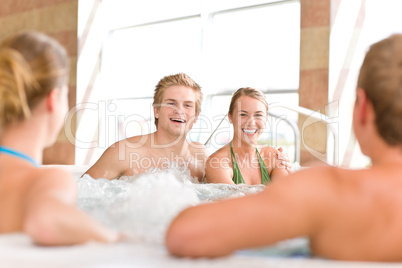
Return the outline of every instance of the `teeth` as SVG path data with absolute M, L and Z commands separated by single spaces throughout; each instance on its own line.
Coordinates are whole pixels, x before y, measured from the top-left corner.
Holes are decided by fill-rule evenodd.
M 176 122 L 185 123 L 185 120 L 181 119 L 171 119 L 171 120 Z
M 256 130 L 251 130 L 243 129 L 243 132 L 247 134 L 252 134 L 256 133 L 257 130 L 255 129 Z

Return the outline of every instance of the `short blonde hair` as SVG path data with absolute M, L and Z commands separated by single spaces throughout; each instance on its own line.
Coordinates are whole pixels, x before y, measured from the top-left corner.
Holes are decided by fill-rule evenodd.
M 241 88 L 236 91 L 232 97 L 231 102 L 229 108 L 229 114 L 232 115 L 237 101 L 241 96 L 248 96 L 256 99 L 261 101 L 263 103 L 266 108 L 266 112 L 268 113 L 268 104 L 265 95 L 259 90 L 251 87 L 247 87 L 245 88 Z
M 57 41 L 43 34 L 32 31 L 26 31 L 18 33 L 7 38 L 0 43 L 0 127 L 6 126 L 11 123 L 19 120 L 29 118 L 31 114 L 31 110 L 48 94 L 55 88 L 60 88 L 68 82 L 68 60 L 66 51 Z
M 178 74 L 166 76 L 162 78 L 156 86 L 155 90 L 154 95 L 153 107 L 159 108 L 163 100 L 164 93 L 166 89 L 172 86 L 185 86 L 193 89 L 197 96 L 196 95 L 195 110 L 198 115 L 201 111 L 201 106 L 203 98 L 203 95 L 201 91 L 201 87 L 192 79 L 187 75 L 183 73 L 178 73 Z M 158 120 L 155 116 L 155 124 L 158 128 Z
M 358 87 L 363 89 L 366 93 L 368 98 L 373 104 L 376 118 L 375 123 L 380 136 L 384 139 L 387 144 L 392 145 L 401 145 L 402 143 L 402 51 L 402 34 L 397 34 L 372 45 L 366 55 L 361 68 L 358 80 Z

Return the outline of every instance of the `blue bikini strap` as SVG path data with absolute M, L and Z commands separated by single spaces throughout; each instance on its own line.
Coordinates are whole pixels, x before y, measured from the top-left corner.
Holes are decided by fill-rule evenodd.
M 35 166 L 38 167 L 39 165 L 34 159 L 27 155 L 18 151 L 12 149 L 8 147 L 2 146 L 0 146 L 0 153 L 8 154 L 15 157 L 22 159 L 29 162 Z

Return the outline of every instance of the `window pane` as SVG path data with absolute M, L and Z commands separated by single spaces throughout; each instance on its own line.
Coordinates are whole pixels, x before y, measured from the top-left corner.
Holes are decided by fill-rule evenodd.
M 250 86 L 263 89 L 297 89 L 299 81 L 300 6 L 299 2 L 273 5 L 257 8 L 224 13 L 219 13 L 214 16 L 212 34 L 207 52 L 209 56 L 208 60 L 210 63 L 207 75 L 214 84 L 208 85 L 215 90 L 223 90 L 245 86 Z
M 197 81 L 197 77 L 200 59 L 201 44 L 200 37 L 200 18 L 188 19 L 137 27 L 115 31 L 109 43 L 105 48 L 105 54 L 102 66 L 102 74 L 105 80 L 105 98 L 109 99 L 123 97 L 129 97 L 152 96 L 154 87 L 163 76 L 180 72 L 185 72 Z
M 102 5 L 106 13 L 106 23 L 110 29 L 120 28 L 152 22 L 189 16 L 199 14 L 200 4 L 200 0 L 145 0 L 102 0 Z
M 217 0 L 203 0 L 202 3 L 204 5 L 209 9 L 207 10 L 216 11 L 228 9 L 241 8 L 256 5 L 267 4 L 265 3 L 280 2 L 277 0 Z M 285 1 L 287 0 L 283 0 L 281 1 Z

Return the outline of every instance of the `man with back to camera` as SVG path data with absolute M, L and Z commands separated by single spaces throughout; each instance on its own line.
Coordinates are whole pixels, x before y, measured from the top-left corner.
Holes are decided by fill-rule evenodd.
M 202 204 L 185 210 L 171 223 L 166 236 L 166 246 L 171 253 L 178 256 L 197 257 L 215 257 L 229 254 L 236 250 L 270 245 L 282 240 L 303 236 L 308 237 L 311 250 L 313 255 L 336 260 L 380 261 L 402 261 L 402 195 L 402 65 L 402 34 L 396 34 L 371 46 L 361 67 L 356 90 L 356 99 L 353 112 L 353 128 L 362 152 L 371 158 L 371 167 L 358 170 L 329 167 L 319 167 L 306 169 L 272 182 L 264 191 L 253 195 L 212 203 Z
M 110 180 L 118 178 L 121 176 L 130 176 L 142 173 L 151 168 L 167 168 L 172 162 L 181 165 L 185 165 L 190 171 L 192 177 L 196 177 L 200 182 L 203 178 L 205 173 L 205 162 L 208 155 L 206 148 L 201 143 L 189 141 L 186 136 L 197 120 L 201 110 L 201 105 L 203 97 L 200 86 L 187 75 L 183 73 L 166 76 L 160 80 L 155 89 L 153 106 L 156 128 L 155 132 L 148 134 L 136 136 L 121 140 L 115 143 L 108 148 L 99 159 L 86 173 L 95 179 L 100 178 L 105 178 Z

